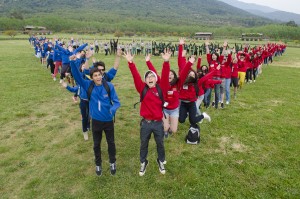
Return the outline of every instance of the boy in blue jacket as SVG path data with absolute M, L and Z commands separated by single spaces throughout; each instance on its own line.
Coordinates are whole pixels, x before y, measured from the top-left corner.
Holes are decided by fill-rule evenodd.
M 91 84 L 95 84 L 91 92 L 89 103 L 90 115 L 92 119 L 92 130 L 93 136 L 94 146 L 93 146 L 95 159 L 96 169 L 96 174 L 101 177 L 102 173 L 102 169 L 101 148 L 100 146 L 102 138 L 102 131 L 105 132 L 108 148 L 110 167 L 110 173 L 115 176 L 116 170 L 116 149 L 114 139 L 114 125 L 113 118 L 117 110 L 121 106 L 116 92 L 113 85 L 109 82 L 104 82 L 109 86 L 110 92 L 110 96 L 108 96 L 108 93 L 104 86 L 101 71 L 96 67 L 90 71 L 90 76 L 92 80 L 84 80 L 81 73 L 78 69 L 82 61 L 80 58 L 76 60 L 76 56 L 70 56 L 70 65 L 73 76 L 76 81 L 84 90 L 88 91 Z

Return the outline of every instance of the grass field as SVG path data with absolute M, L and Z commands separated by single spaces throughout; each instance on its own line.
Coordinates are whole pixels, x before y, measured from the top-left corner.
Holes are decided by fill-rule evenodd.
M 157 155 L 154 139 L 152 137 L 149 147 L 148 159 L 150 163 L 145 176 L 139 177 L 139 110 L 133 108 L 133 104 L 139 100 L 126 61 L 122 59 L 120 68 L 113 82 L 121 102 L 121 107 L 116 114 L 115 133 L 117 152 L 117 173 L 114 177 L 109 174 L 109 168 L 106 139 L 102 140 L 103 174 L 100 178 L 95 175 L 92 144 L 92 140 L 84 141 L 81 131 L 81 121 L 78 104 L 72 102 L 72 94 L 51 79 L 50 71 L 45 69 L 33 55 L 33 50 L 27 41 L 8 40 L 10 41 L 0 41 L 0 164 L 0 198 L 201 198 L 300 198 L 300 108 L 299 103 L 300 71 L 299 48 L 289 48 L 283 57 L 276 58 L 272 65 L 264 67 L 262 74 L 255 83 L 246 85 L 239 93 L 236 100 L 222 110 L 207 109 L 212 118 L 212 123 L 202 122 L 201 127 L 201 144 L 196 146 L 186 145 L 184 140 L 189 124 L 180 124 L 178 133 L 165 141 L 167 165 L 165 175 L 160 174 L 155 160 Z M 141 56 L 134 59 L 142 75 L 146 70 L 145 59 Z M 114 56 L 95 56 L 111 66 L 114 60 Z M 160 71 L 162 59 L 154 56 L 151 60 Z M 171 60 L 171 67 L 176 69 L 176 57 Z

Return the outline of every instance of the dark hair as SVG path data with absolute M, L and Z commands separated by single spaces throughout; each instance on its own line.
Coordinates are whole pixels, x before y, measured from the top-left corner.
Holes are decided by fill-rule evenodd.
M 195 78 L 187 76 L 185 81 L 184 84 L 193 83 L 197 83 L 198 75 L 197 77 L 197 72 L 192 69 L 190 71 L 189 69 L 188 75 L 190 72 L 194 72 L 195 76 Z
M 206 68 L 204 71 L 206 73 L 208 73 L 208 66 L 206 65 L 202 65 L 201 68 L 202 72 L 203 71 L 203 67 L 207 67 Z
M 105 71 L 105 63 L 103 61 L 99 61 L 94 63 L 93 62 L 94 67 L 98 68 L 96 67 L 100 66 L 103 66 Z
M 211 58 L 213 54 L 217 56 L 217 59 L 215 60 L 219 60 L 219 54 L 215 52 L 214 51 L 211 55 Z
M 176 72 L 174 70 L 170 70 L 170 72 L 172 72 L 174 76 L 174 78 L 170 83 L 171 86 L 175 85 L 178 81 L 178 78 Z
M 90 72 L 90 77 L 92 78 L 94 73 L 98 72 L 101 73 L 101 70 L 96 67 L 95 67 L 91 69 Z

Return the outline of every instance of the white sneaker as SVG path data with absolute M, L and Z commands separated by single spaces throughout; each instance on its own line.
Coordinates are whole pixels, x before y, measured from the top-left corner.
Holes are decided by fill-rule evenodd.
M 61 78 L 59 83 L 63 83 L 63 80 Z
M 211 122 L 211 118 L 207 113 L 203 112 L 202 115 L 203 113 L 204 119 L 206 119 L 210 122 Z
M 88 139 L 88 132 L 83 132 L 84 140 L 87 141 Z
M 229 103 L 229 101 L 226 101 L 226 105 L 230 104 Z
M 56 77 L 55 78 L 54 76 L 53 81 L 56 81 Z

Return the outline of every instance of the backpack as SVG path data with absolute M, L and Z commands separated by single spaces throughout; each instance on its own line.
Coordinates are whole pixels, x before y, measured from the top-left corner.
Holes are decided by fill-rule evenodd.
M 162 110 L 166 105 L 167 107 L 167 103 L 164 100 L 163 93 L 159 85 L 157 84 L 156 83 L 156 87 L 160 100 L 161 98 L 162 104 Z M 140 101 L 134 104 L 134 107 L 135 109 L 137 104 L 142 102 L 146 94 L 149 89 L 149 88 L 146 84 L 140 96 Z M 166 119 L 166 116 L 164 112 L 163 113 L 163 114 Z
M 134 107 L 135 109 L 137 104 L 142 102 L 146 94 L 149 89 L 149 88 L 146 84 L 140 96 L 140 101 L 134 104 Z M 157 84 L 156 83 L 156 87 L 159 97 L 163 103 L 162 103 L 164 107 L 164 100 L 162 91 L 159 85 Z
M 111 98 L 111 94 L 110 89 L 106 81 L 104 81 L 106 80 L 102 81 L 102 83 L 108 95 L 110 100 L 110 104 L 112 105 L 113 104 Z M 90 100 L 91 94 L 93 89 L 95 85 L 96 84 L 92 81 L 89 87 L 87 92 L 88 100 L 89 102 Z
M 102 83 L 108 95 L 110 100 L 110 104 L 113 105 L 111 98 L 111 94 L 110 89 L 108 84 L 105 80 L 103 81 L 102 79 Z M 88 100 L 89 102 L 90 100 L 92 91 L 95 85 L 96 84 L 92 81 L 89 87 L 87 92 Z M 115 121 L 115 114 L 114 116 L 114 123 Z
M 186 136 L 185 140 L 187 144 L 193 144 L 195 145 L 200 143 L 200 128 L 197 124 L 193 125 L 191 124 L 189 129 L 188 132 L 187 136 Z

